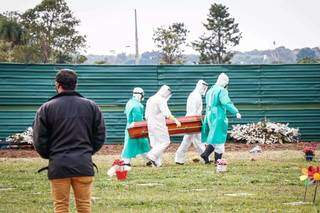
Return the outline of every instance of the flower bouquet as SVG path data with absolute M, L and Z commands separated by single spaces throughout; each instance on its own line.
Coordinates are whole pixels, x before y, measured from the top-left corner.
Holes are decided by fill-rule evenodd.
M 33 148 L 33 131 L 32 127 L 29 127 L 28 129 L 21 133 L 11 134 L 13 135 L 8 136 L 2 144 L 6 145 L 6 148 L 14 149 L 16 148 L 20 149 L 24 149 L 29 148 L 27 149 Z M 1 147 L 1 143 L 0 145 Z
M 226 172 L 227 170 L 227 164 L 228 164 L 226 160 L 224 159 L 220 159 L 218 160 L 217 161 L 217 165 L 216 169 L 217 173 Z
M 290 128 L 288 124 L 271 122 L 266 119 L 256 123 L 237 125 L 233 125 L 229 135 L 237 142 L 244 142 L 248 144 L 252 144 L 259 143 L 259 144 L 290 143 L 298 142 L 300 137 L 299 129 L 295 128 Z
M 6 138 L 6 141 L 11 143 L 12 144 L 27 144 L 32 145 L 33 143 L 33 131 L 32 127 L 28 127 L 27 130 L 21 133 L 17 133 L 9 136 Z
M 114 161 L 111 168 L 108 170 L 107 174 L 111 177 L 115 175 L 116 175 L 118 180 L 122 181 L 126 179 L 129 169 L 128 167 L 124 165 L 124 161 L 118 159 Z
M 307 161 L 312 161 L 315 154 L 315 151 L 317 147 L 317 145 L 310 145 L 312 146 L 308 146 L 304 147 L 303 152 L 305 153 L 305 157 Z
M 304 201 L 305 203 L 307 192 L 308 186 L 313 185 L 315 185 L 315 189 L 313 197 L 313 203 L 314 203 L 316 198 L 317 190 L 320 180 L 320 166 L 310 166 L 306 169 L 307 168 L 302 169 L 302 175 L 300 176 L 300 180 L 303 181 L 304 181 L 305 186 Z

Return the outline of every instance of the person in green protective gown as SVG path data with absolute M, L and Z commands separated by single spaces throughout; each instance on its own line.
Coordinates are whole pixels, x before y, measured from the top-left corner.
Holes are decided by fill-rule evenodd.
M 131 166 L 131 159 L 136 157 L 139 155 L 145 157 L 146 153 L 150 151 L 150 146 L 147 138 L 143 138 L 135 139 L 130 138 L 129 134 L 127 130 L 132 124 L 133 126 L 133 122 L 137 122 L 145 120 L 144 119 L 144 108 L 141 102 L 143 100 L 144 92 L 142 88 L 136 87 L 138 88 L 134 88 L 133 92 L 133 96 L 127 103 L 124 111 L 126 115 L 127 119 L 127 123 L 125 133 L 125 137 L 124 146 L 122 152 L 121 157 L 124 162 L 125 166 Z
M 227 115 L 226 113 L 227 111 L 234 115 L 239 119 L 241 119 L 241 115 L 230 99 L 228 94 L 227 87 L 229 83 L 229 78 L 225 73 L 221 73 L 218 78 L 216 84 L 211 87 L 208 91 L 206 95 L 206 112 L 201 131 L 201 136 L 202 142 L 207 144 L 205 151 L 201 155 L 206 164 L 210 163 L 209 157 L 214 150 L 215 154 L 215 162 L 220 159 L 221 159 L 225 149 L 225 145 L 227 137 L 228 121 Z

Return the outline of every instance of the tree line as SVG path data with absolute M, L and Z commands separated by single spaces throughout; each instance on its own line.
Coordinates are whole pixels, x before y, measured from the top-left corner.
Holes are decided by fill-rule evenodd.
M 80 24 L 80 20 L 75 17 L 65 1 L 66 0 L 43 0 L 41 3 L 23 13 L 19 13 L 14 11 L 10 12 L 6 12 L 0 15 L 0 61 L 7 62 L 34 63 L 81 63 L 86 60 L 85 56 L 79 54 L 79 52 L 86 47 L 86 36 L 80 34 L 75 28 Z
M 75 28 L 80 25 L 80 20 L 75 17 L 67 4 L 65 0 L 42 0 L 42 2 L 34 7 L 22 13 L 13 11 L 0 14 L 0 62 L 37 63 L 74 63 L 78 64 L 83 63 L 87 60 L 87 57 L 79 53 L 86 51 L 86 36 L 79 33 Z M 210 6 L 205 22 L 203 23 L 204 31 L 195 41 L 188 42 L 188 36 L 190 32 L 183 22 L 174 23 L 168 26 L 157 27 L 154 31 L 152 38 L 157 49 L 155 52 L 159 53 L 160 60 L 160 64 L 182 64 L 186 62 L 186 55 L 184 54 L 186 47 L 191 47 L 199 54 L 195 63 L 202 64 L 229 64 L 235 53 L 232 48 L 238 45 L 242 37 L 242 34 L 239 29 L 239 25 L 229 13 L 229 8 L 221 4 L 213 3 Z M 309 48 L 303 48 L 297 55 L 297 63 L 320 63 L 320 60 L 314 52 Z M 109 63 L 106 60 L 96 61 L 97 64 Z M 273 63 L 281 63 L 281 61 L 276 61 Z
M 206 21 L 203 25 L 206 31 L 200 36 L 198 40 L 194 41 L 189 44 L 186 43 L 188 31 L 184 23 L 174 23 L 167 27 L 159 27 L 154 32 L 153 39 L 157 47 L 161 53 L 161 63 L 166 64 L 180 64 L 184 62 L 184 57 L 182 53 L 184 52 L 184 47 L 188 45 L 190 46 L 199 53 L 199 64 L 223 64 L 230 63 L 234 53 L 230 49 L 238 45 L 242 36 L 239 28 L 239 24 L 235 22 L 235 20 L 230 14 L 227 7 L 221 4 L 215 3 L 211 5 Z

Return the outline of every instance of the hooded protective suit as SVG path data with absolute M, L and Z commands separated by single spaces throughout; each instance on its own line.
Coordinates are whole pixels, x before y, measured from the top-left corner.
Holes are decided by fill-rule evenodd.
M 200 79 L 197 83 L 196 88 L 192 91 L 188 97 L 186 110 L 187 110 L 186 116 L 197 116 L 202 115 L 203 104 L 202 101 L 202 96 L 204 96 L 207 90 L 208 86 L 208 85 L 205 81 L 201 80 Z M 185 155 L 187 151 L 191 144 L 193 144 L 199 154 L 199 155 L 203 153 L 205 149 L 205 144 L 201 143 L 201 134 L 199 133 L 197 134 L 188 134 L 183 137 L 183 140 L 180 145 L 176 153 L 175 158 L 175 162 L 179 164 L 184 164 L 185 162 Z
M 146 111 L 145 115 L 147 122 L 149 138 L 152 149 L 148 153 L 146 157 L 156 163 L 156 167 L 161 165 L 161 157 L 163 153 L 170 143 L 170 139 L 165 119 L 173 116 L 172 115 L 168 107 L 167 102 L 171 96 L 171 90 L 167 85 L 163 85 L 156 94 L 149 98 L 146 104 Z
M 208 163 L 208 158 L 213 151 L 215 151 L 215 161 L 221 158 L 224 151 L 224 145 L 226 141 L 227 136 L 228 122 L 226 111 L 228 111 L 240 119 L 241 117 L 237 108 L 233 104 L 228 96 L 228 92 L 226 88 L 229 82 L 229 79 L 227 75 L 223 73 L 221 73 L 218 78 L 216 84 L 209 89 L 206 95 L 206 113 L 204 121 L 202 127 L 202 134 L 201 138 L 203 143 L 209 144 L 204 153 L 200 156 Z
M 124 147 L 121 156 L 123 160 L 124 160 L 126 164 L 130 164 L 130 159 L 136 157 L 137 155 L 141 155 L 145 154 L 150 150 L 150 146 L 147 138 L 132 139 L 130 138 L 127 130 L 132 123 L 135 122 L 143 121 L 144 113 L 144 108 L 140 101 L 142 101 L 144 93 L 142 89 L 140 88 L 135 88 L 133 91 L 133 97 L 127 102 L 124 113 L 126 114 L 127 119 L 127 123 L 125 132 L 125 136 Z
M 202 133 L 202 141 L 209 144 L 224 144 L 226 141 L 227 135 L 228 121 L 226 111 L 228 111 L 232 114 L 235 115 L 240 112 L 238 110 L 231 101 L 228 95 L 228 91 L 224 88 L 229 84 L 229 77 L 223 73 L 219 75 L 219 76 L 215 85 L 210 88 L 206 95 L 206 106 L 207 104 L 205 120 L 203 124 Z

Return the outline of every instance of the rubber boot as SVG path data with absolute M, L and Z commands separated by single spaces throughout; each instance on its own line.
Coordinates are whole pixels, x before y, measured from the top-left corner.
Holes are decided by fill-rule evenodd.
M 217 162 L 217 160 L 222 159 L 222 153 L 220 154 L 215 152 L 215 156 L 214 154 L 215 160 L 215 165 Z
M 208 146 L 207 144 L 205 151 L 200 155 L 203 160 L 204 160 L 205 164 L 210 164 L 210 162 L 209 157 L 214 150 L 214 148 L 210 143 Z

